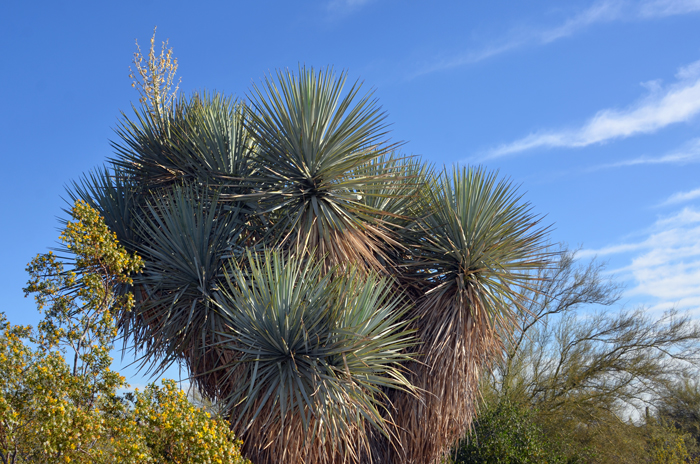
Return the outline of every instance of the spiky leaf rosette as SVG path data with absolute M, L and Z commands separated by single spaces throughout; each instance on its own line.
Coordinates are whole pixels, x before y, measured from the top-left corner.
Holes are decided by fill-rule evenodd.
M 241 193 L 240 186 L 253 171 L 250 160 L 250 153 L 253 149 L 253 142 L 244 126 L 244 105 L 218 93 L 211 95 L 203 93 L 177 99 L 169 110 L 164 112 L 154 112 L 147 108 L 135 109 L 133 119 L 126 117 L 116 131 L 120 139 L 120 143 L 113 143 L 117 156 L 112 162 L 128 173 L 144 187 L 161 187 L 172 183 L 192 180 L 229 187 L 233 193 Z
M 215 295 L 219 310 L 228 320 L 225 348 L 235 359 L 227 368 L 228 402 L 232 425 L 244 442 L 244 453 L 256 463 L 300 463 L 357 462 L 368 453 L 368 442 L 364 429 L 367 425 L 382 434 L 390 434 L 391 412 L 383 409 L 385 390 L 400 389 L 411 392 L 412 388 L 402 373 L 399 363 L 407 361 L 406 350 L 414 341 L 401 318 L 407 308 L 394 297 L 389 280 L 352 269 L 335 278 L 323 271 L 323 264 L 294 257 L 285 258 L 278 252 L 267 251 L 260 256 L 249 254 L 246 270 L 233 264 L 223 291 Z
M 472 419 L 480 369 L 501 350 L 501 336 L 507 336 L 513 328 L 521 290 L 529 286 L 534 271 L 546 265 L 543 242 L 547 231 L 539 226 L 540 221 L 510 183 L 480 169 L 455 168 L 435 179 L 424 197 L 426 214 L 422 222 L 422 234 L 414 261 L 413 277 L 422 277 L 424 293 L 413 312 L 421 342 L 419 349 L 423 363 L 410 365 L 411 380 L 422 392 L 420 401 L 398 394 L 394 399 L 404 452 L 396 462 L 419 463 L 436 463 L 455 441 L 464 435 Z
M 241 104 L 220 95 L 196 94 L 189 98 L 179 98 L 168 111 L 136 110 L 133 119 L 126 118 L 117 132 L 121 139 L 115 146 L 117 154 L 110 166 L 94 172 L 74 184 L 69 192 L 70 197 L 84 199 L 97 208 L 125 246 L 146 258 L 146 270 L 135 282 L 136 309 L 118 322 L 126 340 L 143 353 L 143 361 L 158 370 L 175 361 L 185 361 L 195 374 L 209 371 L 219 363 L 215 350 L 204 350 L 214 332 L 221 329 L 212 320 L 209 310 L 209 300 L 223 263 L 231 254 L 232 244 L 239 244 L 242 236 L 251 236 L 252 231 L 260 232 L 254 203 L 238 201 L 240 193 L 249 193 L 252 184 L 247 181 L 253 173 L 250 156 L 254 145 L 243 125 L 244 112 Z M 216 391 L 216 382 L 212 381 L 208 391 Z
M 240 234 L 244 229 L 241 211 L 220 200 L 217 193 L 206 187 L 181 186 L 152 197 L 138 218 L 137 233 L 138 237 L 137 250 L 145 263 L 144 272 L 133 280 L 139 300 L 133 311 L 125 315 L 120 327 L 126 338 L 131 339 L 137 351 L 143 351 L 143 361 L 159 371 L 176 361 L 184 359 L 196 381 L 201 384 L 210 384 L 209 393 L 215 394 L 216 378 L 205 379 L 207 373 L 219 366 L 221 353 L 209 347 L 216 343 L 215 334 L 223 330 L 222 320 L 210 302 L 222 279 L 224 263 L 233 255 L 241 255 Z
M 331 69 L 319 72 L 301 67 L 297 76 L 289 72 L 278 72 L 277 81 L 266 79 L 263 88 L 253 87 L 249 129 L 258 146 L 256 157 L 260 170 L 259 180 L 270 186 L 263 204 L 274 226 L 265 242 L 271 246 L 283 245 L 292 250 L 315 250 L 318 256 L 325 256 L 329 267 L 350 262 L 367 264 L 376 269 L 383 268 L 374 257 L 382 252 L 382 246 L 389 238 L 385 229 L 380 227 L 372 214 L 374 210 L 361 200 L 382 178 L 371 174 L 352 175 L 355 169 L 391 150 L 392 146 L 385 143 L 386 129 L 384 118 L 371 93 L 360 96 L 360 83 L 354 84 L 347 93 L 342 93 L 346 75 L 335 76 Z

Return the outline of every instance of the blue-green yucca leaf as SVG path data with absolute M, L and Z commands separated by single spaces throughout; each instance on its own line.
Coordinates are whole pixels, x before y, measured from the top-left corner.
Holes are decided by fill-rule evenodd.
M 356 82 L 345 95 L 342 89 L 346 78 L 344 73 L 336 77 L 331 69 L 319 72 L 301 67 L 297 76 L 289 72 L 278 72 L 276 80 L 266 79 L 262 89 L 254 85 L 250 105 L 250 117 L 246 119 L 249 130 L 257 144 L 255 158 L 259 166 L 259 180 L 270 187 L 260 206 L 273 217 L 273 225 L 265 242 L 273 248 L 282 244 L 295 244 L 298 249 L 315 249 L 319 256 L 326 256 L 331 265 L 352 262 L 369 263 L 380 269 L 375 257 L 382 252 L 382 244 L 389 238 L 385 230 L 377 225 L 374 209 L 360 200 L 383 180 L 381 176 L 360 172 L 355 169 L 391 151 L 394 146 L 384 142 L 387 132 L 383 114 L 370 93 L 360 97 L 360 84 Z
M 541 219 L 532 213 L 530 205 L 522 201 L 516 189 L 506 180 L 498 180 L 497 173 L 487 173 L 482 169 L 454 168 L 452 173 L 445 171 L 436 179 L 425 198 L 426 215 L 422 225 L 424 236 L 419 253 L 418 268 L 426 280 L 433 298 L 450 295 L 471 300 L 472 311 L 483 310 L 495 330 L 512 321 L 512 311 L 517 310 L 519 292 L 533 277 L 533 272 L 547 264 L 544 239 L 548 230 L 539 226 Z
M 139 187 L 128 173 L 118 167 L 110 166 L 103 166 L 87 174 L 79 181 L 74 181 L 67 191 L 71 203 L 81 199 L 94 208 L 104 217 L 106 225 L 116 234 L 118 239 L 128 250 L 133 252 L 135 243 L 134 226 L 138 209 L 144 198 Z
M 396 228 L 404 227 L 414 219 L 421 212 L 415 207 L 421 203 L 417 201 L 432 174 L 432 166 L 424 162 L 420 158 L 413 156 L 403 156 L 392 152 L 381 156 L 353 170 L 350 176 L 361 178 L 373 178 L 379 181 L 365 186 L 365 193 L 359 201 L 366 205 L 385 222 Z
M 387 147 L 377 150 L 386 135 L 385 115 L 381 113 L 370 93 L 357 99 L 361 86 L 357 82 L 344 97 L 342 91 L 346 76 L 344 72 L 337 78 L 330 69 L 323 73 L 301 67 L 297 77 L 290 72 L 278 72 L 277 83 L 266 77 L 264 90 L 253 86 L 251 132 L 261 146 L 260 156 L 272 164 L 266 168 L 272 180 L 307 181 L 320 187 L 335 181 L 344 173 L 386 151 Z
M 243 104 L 218 94 L 204 94 L 194 94 L 189 98 L 180 97 L 170 110 L 162 113 L 150 111 L 146 108 L 134 109 L 135 116 L 131 118 L 126 117 L 116 131 L 121 141 L 113 144 L 117 155 L 113 162 L 146 186 L 164 185 L 176 180 L 193 179 L 210 184 L 214 178 L 221 187 L 227 186 L 233 189 L 234 194 L 242 193 L 241 184 L 251 187 L 248 178 L 254 169 L 250 157 L 254 144 L 244 126 L 244 115 Z
M 410 250 L 420 245 L 424 238 L 423 230 L 418 223 L 424 213 L 421 207 L 421 197 L 425 194 L 433 176 L 433 167 L 417 157 L 409 156 L 401 156 L 393 152 L 375 159 L 366 164 L 355 169 L 351 175 L 381 179 L 381 182 L 368 185 L 360 201 L 369 207 L 378 226 L 388 231 L 385 237 L 385 245 L 382 255 L 378 257 L 384 267 L 392 269 L 391 274 L 400 276 L 403 284 L 411 284 L 405 271 L 405 262 Z
M 523 289 L 532 284 L 538 270 L 547 264 L 545 245 L 546 228 L 539 227 L 540 221 L 510 183 L 480 169 L 454 168 L 433 179 L 420 197 L 424 211 L 410 232 L 414 234 L 412 255 L 407 258 L 406 267 L 410 281 L 420 289 L 413 315 L 421 343 L 418 349 L 422 363 L 411 366 L 411 380 L 420 391 L 418 401 L 398 394 L 393 398 L 402 449 L 397 455 L 386 457 L 387 462 L 436 462 L 469 427 L 475 408 L 480 374 L 501 351 L 503 337 L 509 336 L 515 326 Z
M 225 350 L 233 354 L 227 381 L 230 385 L 228 403 L 232 421 L 244 440 L 246 448 L 255 453 L 283 453 L 296 448 L 301 459 L 306 453 L 361 452 L 367 450 L 367 437 L 362 431 L 366 424 L 386 434 L 391 415 L 384 407 L 385 389 L 413 390 L 399 365 L 409 359 L 405 352 L 415 342 L 402 317 L 407 309 L 403 301 L 395 297 L 390 281 L 352 269 L 331 279 L 332 273 L 324 273 L 320 263 L 267 251 L 261 256 L 250 254 L 245 269 L 234 263 L 227 274 L 225 289 L 215 295 L 218 308 L 228 325 L 227 331 L 221 334 Z M 291 445 L 280 429 L 295 430 L 297 443 Z
M 132 106 L 134 114 L 131 118 L 123 113 L 123 120 L 115 130 L 120 142 L 111 142 L 117 156 L 111 160 L 114 165 L 129 173 L 132 177 L 147 185 L 153 185 L 173 180 L 181 175 L 181 171 L 170 154 L 168 148 L 168 142 L 170 137 L 169 124 L 172 114 L 171 112 L 152 112 L 145 107 L 139 108 Z
M 138 219 L 137 233 L 139 238 L 137 250 L 145 262 L 144 272 L 133 280 L 141 294 L 141 302 L 131 314 L 131 330 L 124 330 L 126 336 L 132 338 L 136 347 L 145 349 L 144 360 L 159 370 L 186 354 L 188 364 L 194 375 L 210 370 L 211 356 L 205 356 L 206 347 L 211 344 L 213 333 L 223 329 L 217 312 L 212 310 L 211 299 L 223 274 L 223 264 L 232 256 L 241 255 L 240 240 L 245 227 L 240 209 L 220 201 L 218 192 L 205 187 L 179 186 L 150 198 Z

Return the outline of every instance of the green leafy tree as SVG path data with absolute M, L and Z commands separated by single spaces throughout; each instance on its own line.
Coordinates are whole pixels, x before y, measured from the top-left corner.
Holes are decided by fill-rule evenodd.
M 127 386 L 123 377 L 109 368 L 112 360 L 109 355 L 116 332 L 113 313 L 133 308 L 133 298 L 127 290 L 133 282 L 131 276 L 143 267 L 140 258 L 125 251 L 96 211 L 82 202 L 77 202 L 71 211 L 73 221 L 68 221 L 60 237 L 66 253 L 74 259 L 60 259 L 53 253 L 39 255 L 27 266 L 31 277 L 26 292 L 34 295 L 44 317 L 36 329 L 12 325 L 0 313 L 0 460 L 4 463 L 140 463 L 163 462 L 187 463 L 218 462 L 243 463 L 238 442 L 226 422 L 192 406 L 174 386 L 174 382 L 165 382 L 163 390 L 153 385 L 144 392 L 132 394 L 132 404 L 117 395 L 118 390 Z
M 697 458 L 692 460 L 686 448 L 685 443 L 682 437 L 676 435 L 675 440 L 670 442 L 666 441 L 656 440 L 652 452 L 652 459 L 650 462 L 653 464 L 690 464 L 698 462 Z
M 163 380 L 161 388 L 152 383 L 142 392 L 136 391 L 128 396 L 134 405 L 128 415 L 129 425 L 138 431 L 129 438 L 130 443 L 139 443 L 145 451 L 144 455 L 148 458 L 147 462 L 187 463 L 250 464 L 250 462 L 242 458 L 240 450 L 241 442 L 236 439 L 227 421 L 219 417 L 213 417 L 210 413 L 191 404 L 186 395 L 173 380 Z
M 483 379 L 482 392 L 487 410 L 505 400 L 534 411 L 534 421 L 546 434 L 548 441 L 565 456 L 576 456 L 585 462 L 606 463 L 636 463 L 648 461 L 656 442 L 650 437 L 663 435 L 665 440 L 675 444 L 678 434 L 671 436 L 661 423 L 645 420 L 645 410 L 659 401 L 663 392 L 674 382 L 695 371 L 700 351 L 700 326 L 688 317 L 671 311 L 653 319 L 643 309 L 610 311 L 599 309 L 616 304 L 620 287 L 603 277 L 604 265 L 593 263 L 577 265 L 573 252 L 563 250 L 558 256 L 556 265 L 539 273 L 537 288 L 521 295 L 528 312 L 523 312 L 520 326 L 505 346 L 504 357 L 494 364 L 493 374 Z
M 649 417 L 645 425 L 646 433 L 648 457 L 645 461 L 651 464 L 696 464 L 700 463 L 700 457 L 690 452 L 687 445 L 694 446 L 694 439 L 690 434 L 679 432 L 679 429 L 653 417 Z
M 108 229 L 98 212 L 80 200 L 70 211 L 74 221 L 68 221 L 60 237 L 64 251 L 75 257 L 70 263 L 71 268 L 66 270 L 64 262 L 52 252 L 38 255 L 26 268 L 31 277 L 24 295 L 34 294 L 39 309 L 44 311 L 44 318 L 39 326 L 37 342 L 42 348 L 49 350 L 55 347 L 69 349 L 73 355 L 72 376 L 97 376 L 107 371 L 110 362 L 109 351 L 116 332 L 112 314 L 129 311 L 134 307 L 133 296 L 130 292 L 119 293 L 120 288 L 134 283 L 130 275 L 139 272 L 143 266 L 142 260 L 119 245 L 115 234 Z
M 101 440 L 114 425 L 115 416 L 111 413 L 120 408 L 114 392 L 125 385 L 124 378 L 109 368 L 111 361 L 109 354 L 116 332 L 112 311 L 128 311 L 133 305 L 133 298 L 128 294 L 117 295 L 116 288 L 132 283 L 129 273 L 138 272 L 142 265 L 139 258 L 129 254 L 118 244 L 114 235 L 106 227 L 97 212 L 82 202 L 77 202 L 71 212 L 74 221 L 68 221 L 60 238 L 66 252 L 75 257 L 67 270 L 64 262 L 53 253 L 38 255 L 27 267 L 31 277 L 25 292 L 34 295 L 40 310 L 44 310 L 44 317 L 35 333 L 27 327 L 16 327 L 3 320 L 2 352 L 3 436 L 3 457 L 10 462 L 69 462 L 84 457 L 100 462 L 109 458 Z M 69 365 L 64 360 L 64 356 L 72 359 Z M 37 345 L 33 349 L 26 341 Z

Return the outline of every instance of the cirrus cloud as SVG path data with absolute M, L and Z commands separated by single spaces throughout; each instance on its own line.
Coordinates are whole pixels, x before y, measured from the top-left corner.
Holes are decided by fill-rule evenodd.
M 679 192 L 672 195 L 664 202 L 660 205 L 668 205 L 686 202 L 689 201 L 700 198 L 700 188 L 698 188 L 693 190 L 685 192 Z
M 548 148 L 559 147 L 570 148 L 583 147 L 642 134 L 652 133 L 669 125 L 688 121 L 700 113 L 700 60 L 679 69 L 676 75 L 677 82 L 664 88 L 657 82 L 645 84 L 651 90 L 650 94 L 626 109 L 602 109 L 579 128 L 534 133 L 513 142 L 501 145 L 490 150 L 486 154 L 485 159 L 497 158 L 539 148 Z
M 410 78 L 473 64 L 513 50 L 529 46 L 542 46 L 574 35 L 594 25 L 622 21 L 642 21 L 700 12 L 700 0 L 648 0 L 637 2 L 626 0 L 600 0 L 593 3 L 588 7 L 570 16 L 557 25 L 548 27 L 519 26 L 479 48 L 474 48 L 432 60 L 412 74 Z M 345 3 L 365 3 L 367 0 L 335 0 L 332 4 Z
M 667 217 L 657 220 L 648 232 L 647 237 L 640 241 L 607 246 L 599 249 L 582 250 L 576 255 L 581 258 L 594 256 L 603 257 L 615 255 L 634 253 L 628 265 L 612 271 L 632 284 L 626 295 L 631 298 L 640 297 L 645 301 L 651 303 L 650 310 L 666 310 L 674 307 L 700 314 L 700 210 L 693 207 L 688 207 Z

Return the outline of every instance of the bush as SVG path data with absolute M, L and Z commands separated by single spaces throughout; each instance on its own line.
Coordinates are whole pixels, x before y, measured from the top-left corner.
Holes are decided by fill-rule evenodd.
M 144 443 L 153 462 L 196 463 L 223 463 L 232 464 L 245 462 L 240 453 L 241 440 L 236 440 L 227 422 L 191 404 L 182 390 L 178 388 L 174 380 L 163 380 L 161 388 L 152 383 L 142 392 L 137 391 L 129 397 L 134 400 L 134 407 L 130 414 L 132 421 L 138 428 L 138 441 Z
M 153 385 L 122 398 L 116 392 L 128 386 L 123 377 L 109 368 L 112 360 L 109 354 L 116 331 L 112 314 L 116 307 L 128 310 L 132 303 L 131 294 L 115 290 L 131 283 L 127 273 L 139 271 L 140 260 L 124 251 L 96 212 L 83 203 L 77 203 L 72 212 L 74 222 L 68 222 L 60 240 L 75 257 L 69 270 L 53 253 L 37 256 L 28 267 L 31 277 L 26 293 L 34 295 L 45 316 L 36 329 L 12 325 L 0 312 L 0 462 L 17 464 L 32 463 L 140 464 L 151 463 L 215 463 L 240 464 L 247 462 L 240 455 L 241 442 L 235 439 L 228 423 L 192 406 L 173 381 L 163 381 L 163 388 Z
M 504 399 L 493 406 L 485 405 L 474 423 L 471 431 L 460 445 L 455 450 L 453 464 L 523 464 L 576 462 L 564 459 L 547 440 L 542 430 L 534 421 L 533 414 L 523 407 L 512 403 Z

